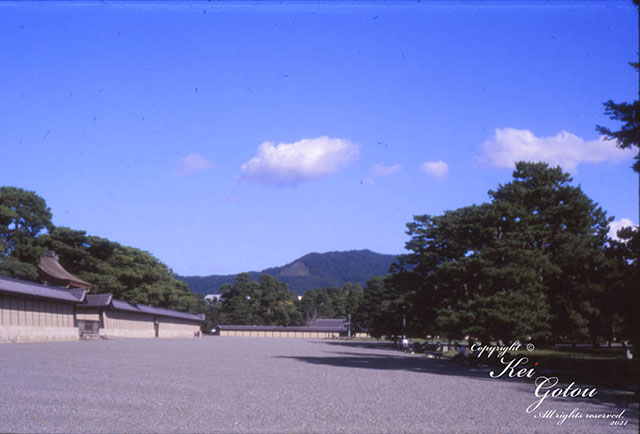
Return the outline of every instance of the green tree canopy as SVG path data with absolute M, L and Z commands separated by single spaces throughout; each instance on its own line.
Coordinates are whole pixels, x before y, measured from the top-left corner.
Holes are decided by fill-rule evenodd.
M 598 299 L 605 287 L 604 276 L 599 271 L 605 262 L 604 250 L 609 220 L 604 212 L 578 188 L 570 185 L 571 178 L 559 168 L 551 168 L 545 163 L 529 163 L 519 162 L 513 174 L 513 181 L 489 192 L 492 202 L 479 205 L 474 205 L 447 212 L 440 216 L 417 216 L 407 226 L 411 239 L 406 246 L 412 253 L 401 256 L 388 283 L 405 302 L 409 327 L 414 333 L 435 334 L 443 330 L 455 337 L 470 335 L 486 340 L 491 338 L 509 340 L 520 338 L 546 339 L 552 337 L 583 338 L 596 332 L 593 319 L 599 316 Z
M 93 284 L 92 292 L 110 292 L 117 298 L 127 301 L 164 307 L 182 311 L 191 311 L 198 305 L 198 297 L 192 294 L 185 283 L 177 280 L 170 269 L 149 253 L 135 248 L 123 246 L 118 243 L 94 236 L 88 236 L 86 232 L 63 227 L 56 227 L 47 234 L 42 236 L 42 242 L 48 249 L 56 251 L 60 258 L 61 265 L 71 273 Z
M 35 281 L 38 277 L 36 265 L 43 254 L 45 250 L 40 240 L 40 235 L 53 228 L 51 213 L 44 200 L 34 192 L 14 187 L 0 187 L 0 275 Z
M 613 256 L 617 256 L 617 267 L 613 268 L 619 272 L 612 274 L 621 276 L 617 283 L 624 289 L 622 298 L 625 302 L 621 315 L 624 319 L 626 332 L 630 334 L 636 345 L 640 339 L 640 327 L 637 320 L 637 312 L 628 306 L 637 306 L 640 298 L 638 291 L 640 287 L 640 264 L 637 253 L 640 249 L 640 229 L 636 226 L 635 230 L 625 229 L 619 235 L 623 242 L 612 245 Z M 631 149 L 635 147 L 637 151 L 633 170 L 640 175 L 640 101 L 636 100 L 630 103 L 625 102 L 619 103 L 610 100 L 604 103 L 606 115 L 611 119 L 622 123 L 619 130 L 615 131 L 607 127 L 597 126 L 596 129 L 608 139 L 615 141 L 617 146 L 622 149 Z M 634 0 L 634 4 L 638 7 L 638 17 L 640 23 L 640 0 Z M 630 64 L 640 73 L 640 64 L 636 62 Z M 638 196 L 638 209 L 640 215 L 640 190 Z M 625 271 L 620 275 L 621 267 Z M 632 323 L 634 327 L 629 328 Z
M 258 282 L 251 280 L 250 273 L 240 273 L 236 277 L 233 285 L 223 285 L 221 289 L 222 296 L 221 319 L 224 324 L 247 325 L 276 325 L 280 326 L 291 325 L 299 325 L 303 323 L 303 318 L 298 308 L 298 300 L 296 295 L 288 289 L 286 283 L 279 281 L 274 276 L 263 274 Z
M 407 302 L 405 298 L 407 292 L 397 288 L 392 287 L 390 277 L 374 276 L 366 284 L 363 301 L 358 312 L 358 320 L 360 328 L 368 330 L 371 335 L 377 338 L 384 336 L 393 337 L 397 337 L 403 335 L 402 318 Z

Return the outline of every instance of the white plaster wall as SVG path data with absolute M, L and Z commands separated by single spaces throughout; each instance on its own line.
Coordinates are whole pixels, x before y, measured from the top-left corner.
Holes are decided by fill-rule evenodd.
M 155 332 L 153 318 L 149 316 L 132 312 L 114 311 L 109 311 L 105 310 L 103 316 L 104 328 L 100 329 L 100 335 L 107 337 L 116 337 L 149 338 L 155 337 Z
M 194 333 L 200 330 L 200 322 L 191 322 L 184 320 L 170 318 L 158 317 L 159 324 L 159 337 L 164 338 L 194 338 Z
M 4 294 L 0 294 L 0 342 L 26 342 L 49 341 L 70 341 L 79 339 L 79 333 L 74 323 L 74 314 L 73 305 L 44 299 L 38 299 Z
M 0 343 L 31 342 L 56 341 L 70 341 L 79 340 L 79 333 L 77 328 L 73 327 L 44 327 L 22 326 L 0 326 Z

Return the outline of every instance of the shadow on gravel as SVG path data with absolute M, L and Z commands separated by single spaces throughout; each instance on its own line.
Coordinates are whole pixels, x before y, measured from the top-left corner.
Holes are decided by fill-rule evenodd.
M 328 356 L 277 356 L 277 358 L 296 360 L 307 364 L 351 368 L 396 371 L 405 371 L 437 375 L 456 376 L 494 382 L 499 381 L 519 384 L 518 390 L 531 394 L 531 403 L 538 399 L 534 394 L 535 386 L 533 378 L 510 378 L 505 375 L 499 378 L 488 377 L 491 370 L 500 372 L 498 368 L 452 362 L 447 359 L 430 359 L 422 355 L 415 355 L 405 354 L 395 349 L 392 344 L 375 342 L 313 342 L 327 345 L 374 350 L 378 353 L 367 353 L 360 351 L 327 351 Z M 635 420 L 638 415 L 638 397 L 634 393 L 598 387 L 598 392 L 596 396 L 589 398 L 561 398 L 575 403 L 576 407 L 586 404 L 594 404 L 603 406 L 610 411 L 627 409 L 626 417 Z M 555 388 L 565 388 L 573 381 L 560 375 L 560 382 Z M 534 377 L 545 376 L 552 376 L 537 371 Z M 595 387 L 593 386 L 576 384 L 574 387 Z M 393 350 L 389 352 L 380 353 L 379 350 Z
M 476 377 L 491 380 L 488 376 L 488 368 L 475 368 L 463 366 L 444 359 L 439 360 L 429 359 L 423 356 L 399 354 L 398 355 L 355 352 L 338 352 L 330 351 L 331 356 L 277 356 L 277 358 L 294 360 L 315 365 L 325 365 L 337 367 L 383 370 L 401 370 L 415 372 L 431 373 L 441 375 L 455 375 Z
M 389 342 L 367 341 L 341 341 L 309 341 L 310 343 L 317 344 L 337 346 L 341 346 L 355 348 L 362 348 L 384 350 L 390 350 L 397 351 L 395 343 Z

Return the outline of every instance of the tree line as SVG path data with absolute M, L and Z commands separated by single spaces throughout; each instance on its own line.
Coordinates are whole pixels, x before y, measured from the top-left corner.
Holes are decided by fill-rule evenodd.
M 207 332 L 220 324 L 286 326 L 300 326 L 317 318 L 337 318 L 346 319 L 351 316 L 355 331 L 360 325 L 358 314 L 363 304 L 365 293 L 360 284 L 346 283 L 343 288 L 329 287 L 309 290 L 300 298 L 288 288 L 287 284 L 268 274 L 261 275 L 258 281 L 254 281 L 248 273 L 241 273 L 236 276 L 233 284 L 225 284 L 220 289 L 220 299 L 214 299 L 206 302 L 205 311 L 206 319 L 203 328 Z

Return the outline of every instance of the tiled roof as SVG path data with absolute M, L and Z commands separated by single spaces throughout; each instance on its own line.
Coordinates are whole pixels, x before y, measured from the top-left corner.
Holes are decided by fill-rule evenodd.
M 140 311 L 136 306 L 135 304 L 116 299 L 113 299 L 111 305 L 115 310 L 121 310 L 126 311 L 137 312 L 139 313 Z
M 40 261 L 37 267 L 41 276 L 42 280 L 55 284 L 80 288 L 91 289 L 91 284 L 82 280 L 70 273 L 59 264 L 58 258 L 53 251 L 47 251 Z
M 80 307 L 105 307 L 110 305 L 112 300 L 112 294 L 87 294 L 86 299 L 84 304 L 80 305 Z
M 0 291 L 19 295 L 50 299 L 76 303 L 84 301 L 87 291 L 84 289 L 76 289 L 68 290 L 52 286 L 48 286 L 31 282 L 0 276 Z
M 322 318 L 318 318 L 307 324 L 312 327 L 346 327 L 348 323 L 345 319 L 332 319 Z
M 196 315 L 167 309 L 163 308 L 134 303 L 130 303 L 120 300 L 112 299 L 111 305 L 116 310 L 121 310 L 154 315 L 159 316 L 170 317 L 195 321 L 204 321 L 204 314 Z

